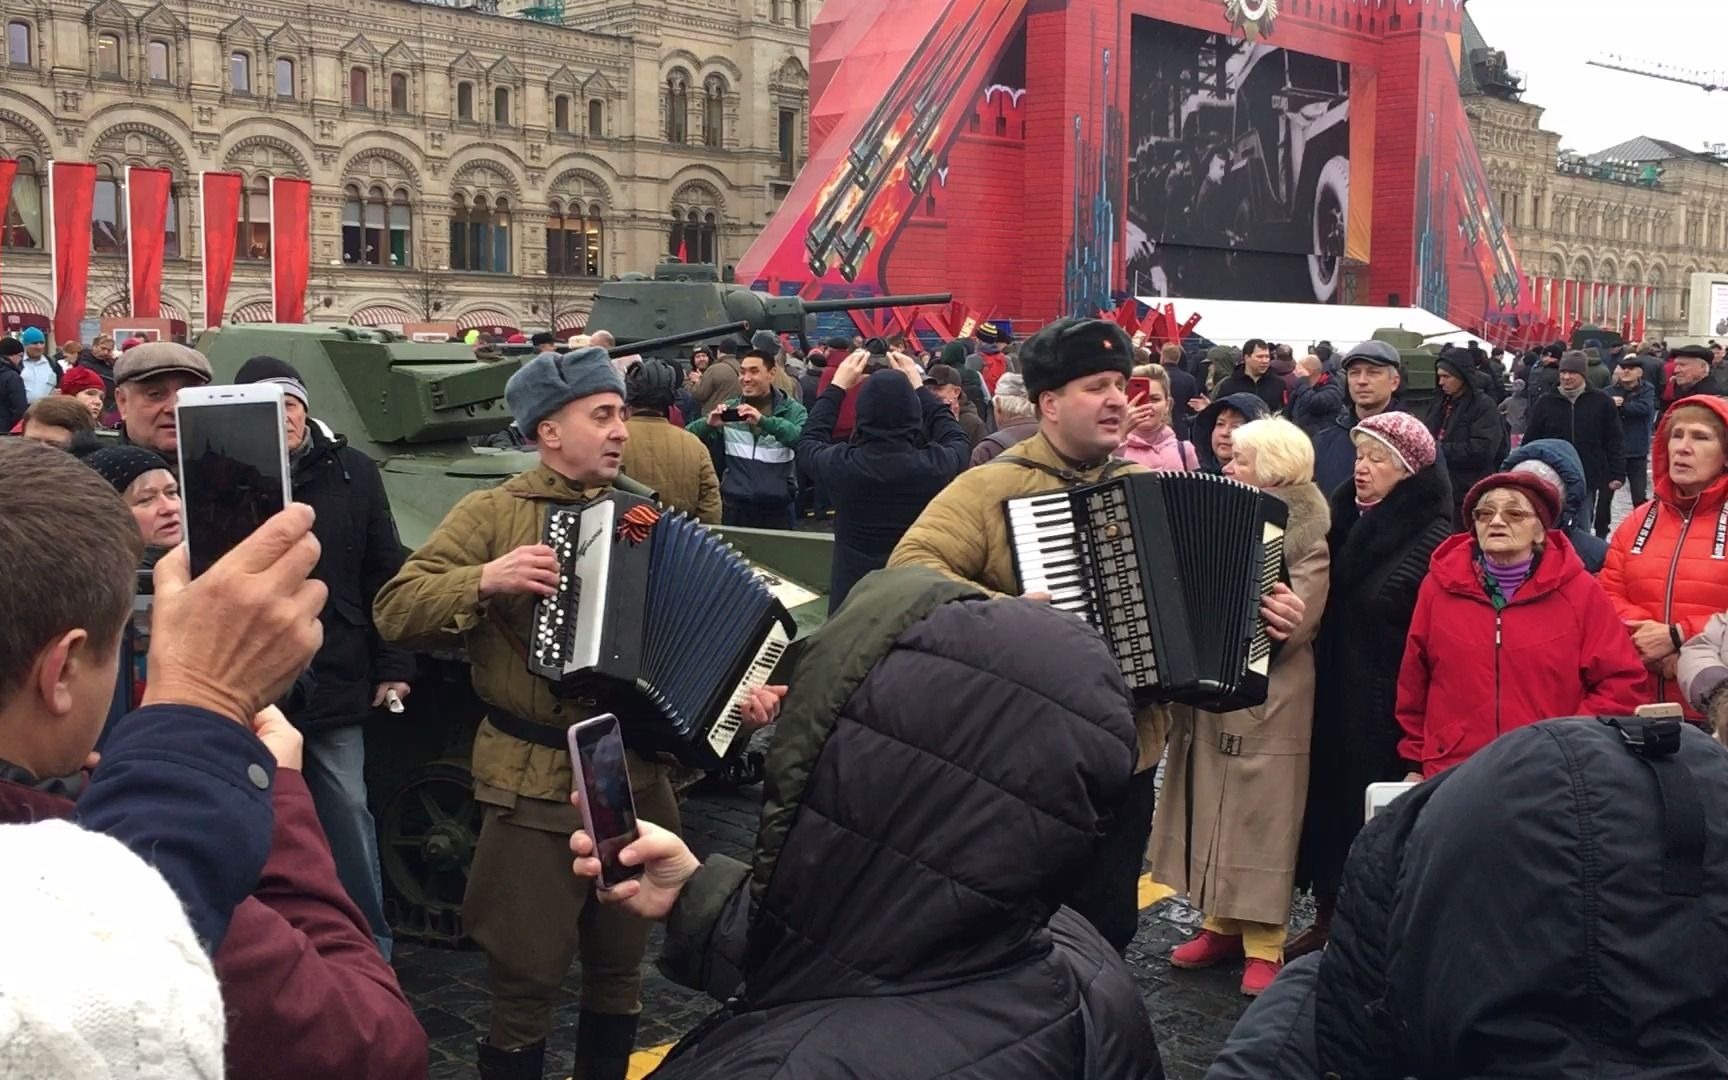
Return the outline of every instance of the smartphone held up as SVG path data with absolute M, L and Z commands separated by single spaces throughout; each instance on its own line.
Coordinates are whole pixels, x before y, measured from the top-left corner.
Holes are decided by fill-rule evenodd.
M 609 712 L 569 727 L 568 740 L 584 829 L 594 842 L 594 853 L 601 865 L 599 888 L 606 891 L 643 874 L 642 866 L 626 867 L 619 860 L 620 852 L 639 837 L 633 795 L 618 718 Z
M 191 572 L 198 576 L 291 501 L 283 387 L 272 382 L 246 385 L 191 387 L 179 391 L 176 408 L 181 499 Z

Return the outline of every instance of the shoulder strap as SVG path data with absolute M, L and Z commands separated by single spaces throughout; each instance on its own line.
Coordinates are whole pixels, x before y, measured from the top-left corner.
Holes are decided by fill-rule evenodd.
M 1178 440 L 1178 451 L 1179 461 L 1183 463 L 1185 468 L 1191 470 L 1197 467 L 1197 459 L 1191 446 L 1185 440 Z
M 1088 478 L 1070 469 L 1053 467 L 1018 455 L 1003 455 L 996 457 L 986 464 L 1004 463 L 1017 465 L 1024 468 L 1042 472 L 1059 479 L 1070 486 L 1088 484 L 1107 479 L 1130 463 L 1122 459 L 1111 458 L 1101 469 L 1097 477 Z
M 613 488 L 628 494 L 659 501 L 659 493 L 621 473 L 610 482 Z

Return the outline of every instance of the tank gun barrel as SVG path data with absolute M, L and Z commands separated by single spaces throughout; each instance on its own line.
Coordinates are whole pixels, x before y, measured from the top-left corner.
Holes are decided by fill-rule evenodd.
M 720 337 L 744 331 L 749 325 L 744 319 L 731 322 L 668 335 L 618 344 L 608 349 L 608 356 L 615 358 Z
M 895 307 L 946 304 L 952 300 L 951 293 L 937 294 L 917 294 L 807 301 L 803 305 L 806 312 L 815 313 L 838 311 L 864 310 Z

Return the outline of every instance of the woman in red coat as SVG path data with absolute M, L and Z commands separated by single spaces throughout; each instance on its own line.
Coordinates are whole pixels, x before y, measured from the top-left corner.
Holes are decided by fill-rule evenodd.
M 1399 676 L 1396 713 L 1404 734 L 1398 749 L 1413 779 L 1425 779 L 1458 764 L 1503 732 L 1548 718 L 1595 713 L 1628 715 L 1647 700 L 1646 674 L 1611 603 L 1555 525 L 1560 511 L 1561 493 L 1533 472 L 1510 472 L 1491 475 L 1470 488 L 1462 514 L 1473 530 L 1448 539 L 1435 551 L 1429 573 L 1420 589 Z
M 1690 719 L 1702 719 L 1682 696 L 1676 677 L 1678 654 L 1685 641 L 1701 632 L 1712 615 L 1728 608 L 1728 405 L 1728 399 L 1698 395 L 1678 401 L 1662 418 L 1650 452 L 1655 498 L 1631 512 L 1614 532 L 1600 579 L 1654 683 L 1653 699 L 1682 703 Z

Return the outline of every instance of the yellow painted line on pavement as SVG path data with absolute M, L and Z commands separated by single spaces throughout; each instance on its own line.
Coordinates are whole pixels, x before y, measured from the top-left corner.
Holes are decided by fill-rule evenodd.
M 626 1080 L 643 1080 L 658 1067 L 675 1044 L 667 1044 L 637 1051 L 632 1054 Z
M 1142 874 L 1138 881 L 1138 908 L 1143 910 L 1175 895 L 1176 891 L 1172 888 L 1154 881 L 1149 874 Z

